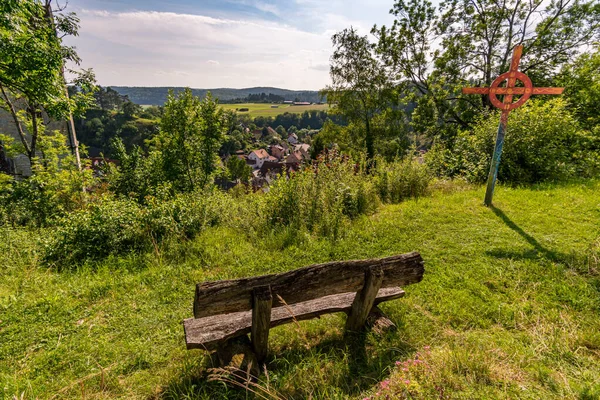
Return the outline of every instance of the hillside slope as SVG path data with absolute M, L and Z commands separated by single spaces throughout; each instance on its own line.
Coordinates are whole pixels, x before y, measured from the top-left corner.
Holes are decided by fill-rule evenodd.
M 128 398 L 245 399 L 244 391 L 205 379 L 211 361 L 200 351 L 186 351 L 181 320 L 192 315 L 192 300 L 195 282 L 278 272 L 324 261 L 385 256 L 415 250 L 421 252 L 427 267 L 422 283 L 406 287 L 406 298 L 387 303 L 382 307 L 397 325 L 399 330 L 383 337 L 367 334 L 363 347 L 343 340 L 343 316 L 335 315 L 271 330 L 268 389 L 282 398 L 362 398 L 374 396 L 397 398 L 463 398 L 591 399 L 600 397 L 600 279 L 598 267 L 600 224 L 600 182 L 587 182 L 520 189 L 497 187 L 494 209 L 482 206 L 484 188 L 441 187 L 431 197 L 384 207 L 375 215 L 357 220 L 338 241 L 303 236 L 258 238 L 249 233 L 225 228 L 212 228 L 193 241 L 158 250 L 155 254 L 109 259 L 96 269 L 57 273 L 39 264 L 36 246 L 25 245 L 38 234 L 0 229 L 0 382 L 4 397 L 43 398 Z
M 263 93 L 281 96 L 288 100 L 292 101 L 296 100 L 304 102 L 318 102 L 322 100 L 317 91 L 298 91 L 269 87 L 255 87 L 251 88 L 237 89 L 226 88 L 204 89 L 192 89 L 193 95 L 204 98 L 209 90 L 212 95 L 222 101 L 228 101 L 240 98 L 244 98 L 251 94 L 259 94 Z M 184 87 L 134 87 L 112 86 L 110 87 L 122 95 L 127 95 L 131 101 L 138 104 L 147 105 L 163 105 L 167 98 L 168 91 L 171 89 L 176 93 L 183 91 Z

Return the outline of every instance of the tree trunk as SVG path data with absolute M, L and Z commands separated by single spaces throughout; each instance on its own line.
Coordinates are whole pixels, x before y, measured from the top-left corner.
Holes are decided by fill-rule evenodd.
M 76 131 L 73 117 L 70 105 L 69 106 L 69 114 L 67 122 L 67 127 L 70 145 L 72 154 L 75 156 L 76 161 L 76 165 L 79 171 L 81 171 L 81 161 L 80 157 L 78 141 L 76 135 Z M 46 0 L 45 7 L 46 13 L 46 17 L 48 21 L 51 25 L 55 31 L 57 37 L 58 37 L 52 11 L 52 4 L 51 0 Z M 69 95 L 66 81 L 65 76 L 64 65 L 64 61 L 61 66 L 61 75 L 63 80 L 64 86 L 64 91 L 67 102 L 69 99 Z

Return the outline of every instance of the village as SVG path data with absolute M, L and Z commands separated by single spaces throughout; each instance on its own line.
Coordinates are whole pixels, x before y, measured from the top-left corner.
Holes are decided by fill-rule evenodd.
M 260 148 L 250 151 L 238 150 L 232 155 L 227 155 L 221 159 L 225 165 L 230 157 L 236 157 L 244 162 L 252 169 L 250 182 L 253 189 L 258 190 L 262 189 L 267 190 L 269 185 L 276 179 L 282 175 L 297 171 L 301 168 L 302 164 L 310 162 L 311 157 L 310 152 L 311 146 L 300 141 L 296 133 L 289 133 L 285 139 L 277 140 L 278 144 L 271 144 L 264 148 Z M 251 132 L 248 127 L 242 127 L 247 133 L 251 133 L 253 145 L 258 145 L 263 137 L 278 137 L 278 133 L 272 127 L 266 127 L 263 129 L 257 129 Z M 221 182 L 221 186 L 225 188 L 229 188 L 240 182 Z

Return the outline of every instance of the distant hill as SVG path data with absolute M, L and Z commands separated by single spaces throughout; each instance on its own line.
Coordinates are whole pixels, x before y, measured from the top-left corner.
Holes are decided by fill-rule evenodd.
M 228 102 L 237 99 L 242 99 L 251 94 L 271 94 L 283 97 L 286 100 L 308 102 L 317 102 L 321 101 L 321 97 L 317 91 L 298 91 L 269 87 L 252 87 L 254 88 L 236 89 L 227 88 L 207 89 L 192 89 L 193 94 L 201 98 L 205 97 L 206 93 L 210 91 L 213 96 L 224 102 Z M 131 101 L 138 104 L 145 105 L 163 105 L 166 101 L 169 89 L 171 89 L 176 93 L 183 91 L 184 87 L 138 87 L 112 86 L 110 87 L 122 95 L 127 95 Z

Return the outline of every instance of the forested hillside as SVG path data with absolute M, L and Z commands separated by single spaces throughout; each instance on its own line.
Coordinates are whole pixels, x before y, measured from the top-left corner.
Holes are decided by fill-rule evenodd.
M 285 100 L 290 101 L 310 102 L 313 103 L 324 101 L 317 91 L 298 91 L 282 89 L 270 87 L 253 87 L 255 88 L 235 89 L 227 88 L 205 89 L 192 89 L 192 93 L 200 98 L 204 98 L 209 91 L 216 98 L 223 102 L 227 102 L 239 99 L 243 99 L 253 95 L 270 94 L 281 97 Z M 110 87 L 120 94 L 128 96 L 132 102 L 143 105 L 163 105 L 166 101 L 169 90 L 179 93 L 183 91 L 184 87 L 134 87 L 112 86 Z M 251 98 L 249 102 L 254 101 Z

